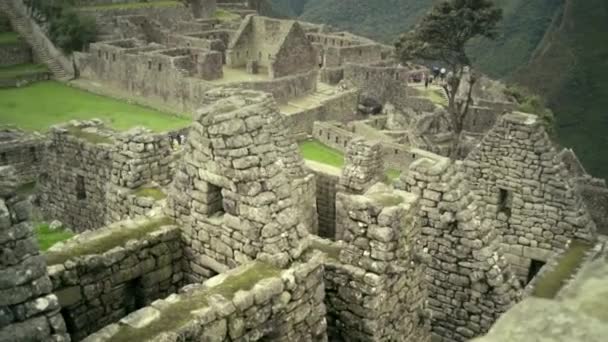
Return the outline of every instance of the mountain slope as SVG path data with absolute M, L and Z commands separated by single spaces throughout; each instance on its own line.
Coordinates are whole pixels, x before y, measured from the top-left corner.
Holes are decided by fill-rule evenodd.
M 608 2 L 604 0 L 566 0 L 529 63 L 519 68 L 514 74 L 512 79 L 533 89 L 545 97 L 557 116 L 559 141 L 565 146 L 573 147 L 589 172 L 608 179 L 608 93 Z
M 499 28 L 500 37 L 495 41 L 476 41 L 468 49 L 476 67 L 490 76 L 522 84 L 544 97 L 556 115 L 558 124 L 558 138 L 564 146 L 574 148 L 591 174 L 608 179 L 608 141 L 608 113 L 608 4 L 608 0 L 495 0 L 504 12 L 504 19 Z M 277 11 L 286 16 L 296 17 L 311 22 L 324 23 L 390 44 L 403 32 L 411 28 L 438 0 L 269 0 Z

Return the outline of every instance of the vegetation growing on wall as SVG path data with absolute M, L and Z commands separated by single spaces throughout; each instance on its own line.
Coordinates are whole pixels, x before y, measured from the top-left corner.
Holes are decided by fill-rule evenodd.
M 38 23 L 47 28 L 49 39 L 66 53 L 70 53 L 74 51 L 84 50 L 89 44 L 95 40 L 97 33 L 97 27 L 94 18 L 77 12 L 75 8 L 76 0 L 27 0 L 26 3 L 29 7 L 31 15 Z

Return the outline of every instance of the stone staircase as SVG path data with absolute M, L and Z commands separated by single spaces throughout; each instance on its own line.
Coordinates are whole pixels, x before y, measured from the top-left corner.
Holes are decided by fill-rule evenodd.
M 9 19 L 13 28 L 19 35 L 25 39 L 32 49 L 38 61 L 46 65 L 56 80 L 67 81 L 73 78 L 73 67 L 67 58 L 61 54 L 61 53 L 46 36 L 41 29 L 28 15 L 25 6 L 21 0 L 0 0 L 0 11 L 4 12 Z

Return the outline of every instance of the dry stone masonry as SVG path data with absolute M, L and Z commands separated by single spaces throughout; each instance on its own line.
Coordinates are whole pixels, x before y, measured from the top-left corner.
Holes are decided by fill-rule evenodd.
M 0 170 L 0 341 L 69 341 L 64 320 L 60 312 L 61 308 L 56 295 L 52 293 L 52 285 L 47 272 L 44 256 L 40 255 L 33 231 L 32 225 L 29 220 L 31 205 L 26 199 L 15 194 L 18 179 L 13 168 L 2 166 Z
M 589 247 L 571 273 L 556 281 L 556 293 L 566 304 L 587 305 L 601 296 L 595 287 L 570 280 L 603 268 L 598 233 L 606 233 L 608 192 L 605 182 L 588 175 L 572 150 L 556 150 L 537 116 L 516 112 L 498 85 L 483 77 L 460 137 L 453 134 L 440 86 L 421 87 L 428 68 L 396 62 L 393 48 L 322 25 L 256 16 L 259 1 L 223 0 L 219 5 L 239 15 L 212 17 L 218 3 L 203 0 L 202 18 L 193 18 L 191 10 L 179 4 L 103 10 L 79 9 L 97 18 L 101 38 L 86 52 L 74 52 L 73 65 L 81 77 L 70 84 L 178 114 L 194 113 L 192 126 L 178 132 L 155 133 L 139 128 L 115 133 L 98 120 L 76 121 L 52 127 L 46 136 L 9 129 L 0 130 L 0 342 L 61 341 L 113 342 L 154 341 L 362 341 L 446 342 L 471 340 L 490 331 L 487 341 L 501 341 L 512 335 L 501 334 L 502 318 L 516 316 L 535 291 L 581 245 Z M 31 204 L 37 204 L 45 221 L 59 220 L 80 234 L 39 254 L 28 217 Z M 302 159 L 297 140 L 312 139 L 345 153 L 343 168 Z M 10 20 L 27 20 L 20 0 L 9 0 Z M 32 48 L 55 51 L 37 25 L 29 25 L 42 43 Z M 48 61 L 57 75 L 67 70 L 60 55 Z M 18 195 L 35 180 L 37 194 L 26 199 Z M 81 0 L 84 5 L 110 4 L 115 0 Z M 392 185 L 386 174 L 388 170 L 402 173 Z M 588 293 L 588 297 L 568 297 L 570 292 Z M 456 154 L 459 161 L 443 157 Z

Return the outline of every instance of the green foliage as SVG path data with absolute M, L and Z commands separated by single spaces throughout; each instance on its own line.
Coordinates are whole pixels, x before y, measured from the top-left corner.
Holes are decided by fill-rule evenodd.
M 206 289 L 202 289 L 194 292 L 188 296 L 182 295 L 179 301 L 172 302 L 167 306 L 162 309 L 160 317 L 151 324 L 143 328 L 138 329 L 123 324 L 120 329 L 111 339 L 114 342 L 122 342 L 149 341 L 163 332 L 174 331 L 188 323 L 193 321 L 196 316 L 196 311 L 208 307 L 208 298 L 213 295 L 218 294 L 229 300 L 233 298 L 235 293 L 239 291 L 249 291 L 259 282 L 264 279 L 280 276 L 280 270 L 270 265 L 259 262 L 254 262 L 253 265 L 243 272 L 238 274 L 228 276 L 218 285 Z
M 519 104 L 518 109 L 519 111 L 537 115 L 541 120 L 546 130 L 550 137 L 555 138 L 556 134 L 555 127 L 556 126 L 554 112 L 547 107 L 545 101 L 539 95 L 531 93 L 529 90 L 523 87 L 514 85 L 510 85 L 505 89 L 506 94 L 514 99 Z
M 41 82 L 21 88 L 0 89 L 0 124 L 15 125 L 23 129 L 30 130 L 46 131 L 51 125 L 62 123 L 75 119 L 79 120 L 97 118 L 104 120 L 111 127 L 118 130 L 126 130 L 135 126 L 143 126 L 155 131 L 159 132 L 186 127 L 192 120 L 183 118 L 105 97 L 93 94 L 53 81 L 47 82 Z
M 97 35 L 97 27 L 94 17 L 78 14 L 74 9 L 64 9 L 61 15 L 50 21 L 49 30 L 49 38 L 64 51 L 68 53 L 84 50 L 89 44 L 94 41 Z
M 97 26 L 93 17 L 77 13 L 75 9 L 76 0 L 30 0 L 26 2 L 30 9 L 30 13 L 35 20 L 48 26 L 48 33 L 49 39 L 63 50 L 68 53 L 79 50 L 84 50 L 90 43 L 94 41 L 97 35 Z
M 502 16 L 502 10 L 496 7 L 491 0 L 444 0 L 435 5 L 429 13 L 425 15 L 414 29 L 402 36 L 396 45 L 400 59 L 406 62 L 417 59 L 429 61 L 439 61 L 448 66 L 450 70 L 456 72 L 458 68 L 471 64 L 465 48 L 471 39 L 479 37 L 484 37 L 492 39 L 496 37 L 497 33 L 496 27 Z
M 300 148 L 300 152 L 304 159 L 312 160 L 321 163 L 341 168 L 344 163 L 344 158 L 343 154 L 339 151 L 325 145 L 315 140 L 306 140 L 308 141 L 301 142 L 299 146 Z
M 35 227 L 35 232 L 38 243 L 41 251 L 45 251 L 54 245 L 59 242 L 64 241 L 74 236 L 74 234 L 70 232 L 63 229 L 51 230 L 49 224 L 43 223 Z
M 157 230 L 162 227 L 175 224 L 170 218 L 159 218 L 150 221 L 138 227 L 117 229 L 106 235 L 77 244 L 68 248 L 53 252 L 46 252 L 47 265 L 54 265 L 63 263 L 68 260 L 77 257 L 86 255 L 101 254 L 115 247 L 123 245 L 128 241 L 133 239 L 138 240 L 142 238 L 149 233 Z
M 133 194 L 138 197 L 147 197 L 151 198 L 155 200 L 161 200 L 167 197 L 165 193 L 161 190 L 157 188 L 149 187 L 140 187 L 140 188 L 134 191 Z
M 0 45 L 11 45 L 19 43 L 21 40 L 18 34 L 14 32 L 1 32 L 0 35 Z
M 569 248 L 559 260 L 557 265 L 554 269 L 539 276 L 539 278 L 533 290 L 532 295 L 536 297 L 551 299 L 555 297 L 564 284 L 567 279 L 572 276 L 583 260 L 586 254 L 593 246 L 585 242 L 574 240 L 571 244 Z

